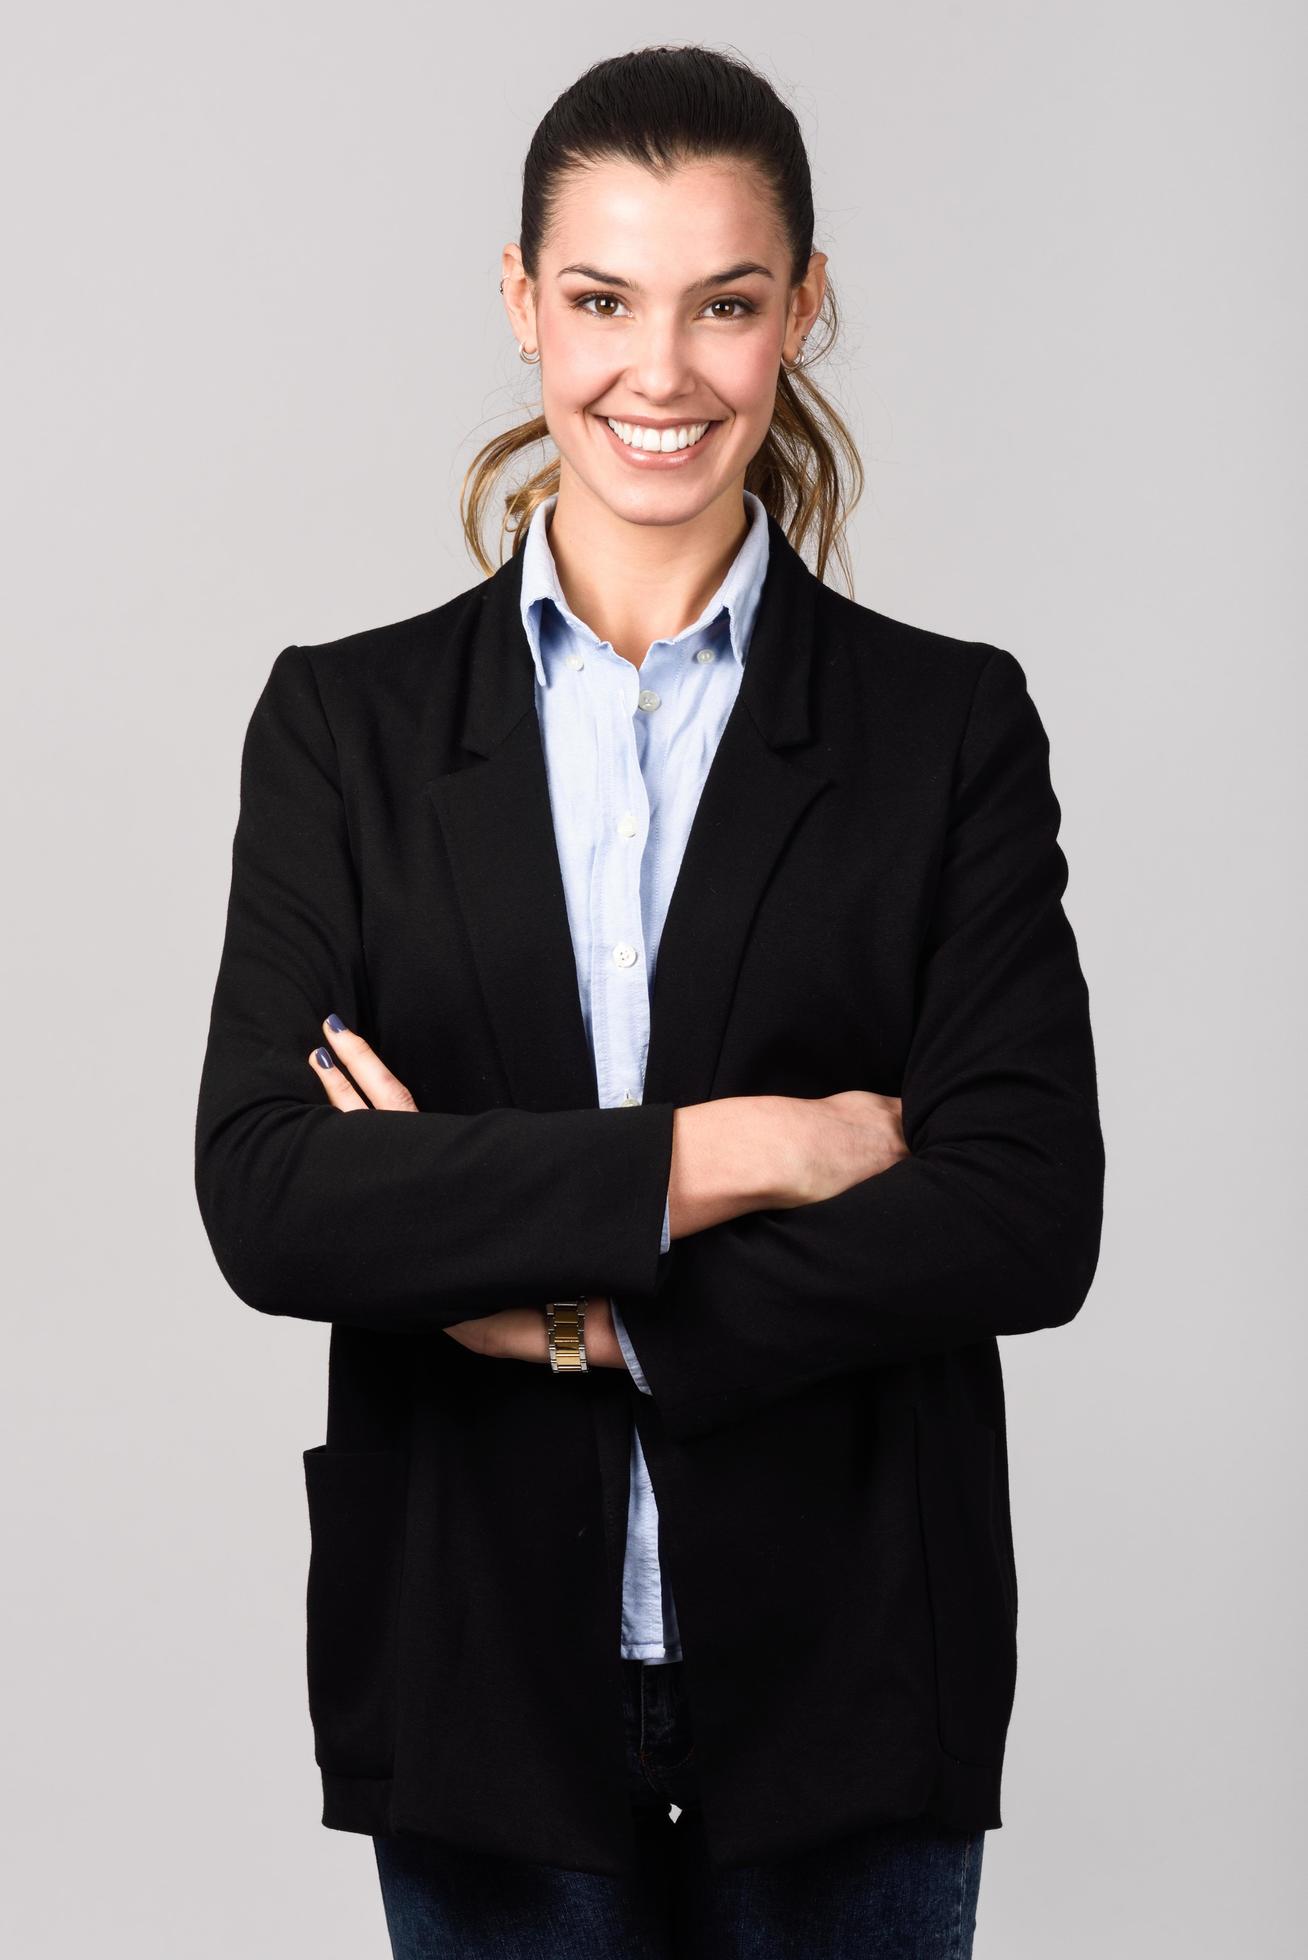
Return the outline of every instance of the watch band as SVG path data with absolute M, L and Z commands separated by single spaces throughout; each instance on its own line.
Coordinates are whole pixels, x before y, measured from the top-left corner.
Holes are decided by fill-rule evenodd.
M 584 1341 L 586 1301 L 584 1294 L 573 1300 L 548 1302 L 545 1308 L 551 1368 L 556 1373 L 587 1372 L 588 1368 Z

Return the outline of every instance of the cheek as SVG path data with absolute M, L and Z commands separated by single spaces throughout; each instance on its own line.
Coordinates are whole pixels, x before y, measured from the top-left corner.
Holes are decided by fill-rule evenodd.
M 594 339 L 583 334 L 570 333 L 566 325 L 552 335 L 548 350 L 548 383 L 550 396 L 555 406 L 563 412 L 584 408 L 597 399 L 612 385 L 613 359 Z
M 724 349 L 707 377 L 716 388 L 721 398 L 742 421 L 769 421 L 773 411 L 777 386 L 778 358 L 769 340 L 760 334 L 741 341 L 729 349 Z

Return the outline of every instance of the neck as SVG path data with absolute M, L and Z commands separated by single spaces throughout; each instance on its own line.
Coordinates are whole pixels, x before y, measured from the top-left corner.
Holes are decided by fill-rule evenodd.
M 749 516 L 743 502 L 743 478 L 735 481 L 705 509 L 683 523 L 641 524 L 622 518 L 565 472 L 548 526 L 548 539 L 563 593 L 571 610 L 619 654 L 638 668 L 654 640 L 674 637 L 696 619 L 724 579 L 748 532 Z

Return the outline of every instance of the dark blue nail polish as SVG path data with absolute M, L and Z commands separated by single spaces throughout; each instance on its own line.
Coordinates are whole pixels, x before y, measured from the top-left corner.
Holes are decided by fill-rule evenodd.
M 344 1023 L 337 1014 L 333 1012 L 327 1017 L 326 1024 L 332 1031 L 336 1032 L 347 1031 Z
M 315 1050 L 315 1059 L 320 1068 L 325 1070 L 334 1067 L 334 1061 L 329 1051 L 324 1047 L 320 1047 Z

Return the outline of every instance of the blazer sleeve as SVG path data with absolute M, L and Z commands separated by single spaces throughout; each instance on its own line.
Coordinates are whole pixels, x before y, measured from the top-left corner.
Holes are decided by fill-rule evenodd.
M 278 654 L 245 731 L 226 923 L 199 1089 L 194 1152 L 195 1189 L 204 1226 L 220 1270 L 238 1297 L 261 1312 L 377 1328 L 440 1327 L 536 1299 L 615 1290 L 631 1300 L 653 1292 L 671 1162 L 673 1103 L 537 1112 L 499 1106 L 479 1113 L 340 1111 L 329 1105 L 307 1059 L 331 1010 L 367 1034 L 367 989 L 358 884 L 333 740 L 308 654 L 293 644 Z
M 616 1300 L 610 1296 L 611 1318 L 627 1368 L 639 1390 L 647 1395 L 652 1393 L 645 1378 L 627 1332 Z M 665 1199 L 659 1250 L 660 1256 L 670 1251 L 670 1194 Z
M 996 647 L 979 673 L 958 757 L 934 903 L 917 968 L 917 1003 L 900 1092 L 908 1157 L 833 1198 L 802 1207 L 756 1211 L 678 1240 L 662 1266 L 654 1298 L 624 1300 L 625 1325 L 669 1436 L 685 1441 L 827 1378 L 991 1338 L 1066 1324 L 1085 1301 L 1098 1261 L 1105 1163 L 1088 998 L 1073 931 L 1061 904 L 1068 868 L 1057 839 L 1061 812 L 1050 780 L 1048 739 L 1015 656 Z

